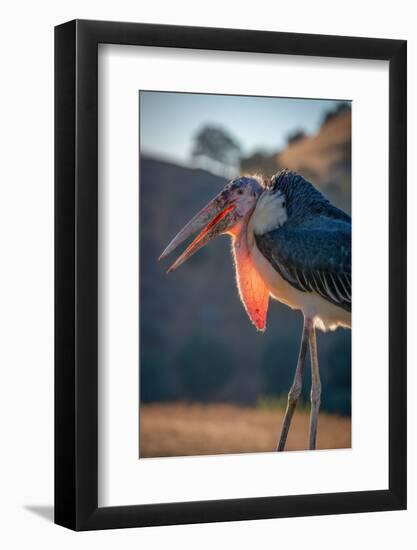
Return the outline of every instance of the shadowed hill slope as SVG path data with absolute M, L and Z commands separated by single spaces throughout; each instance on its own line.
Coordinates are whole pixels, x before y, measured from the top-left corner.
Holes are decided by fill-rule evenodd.
M 226 180 L 203 171 L 190 169 L 142 156 L 140 166 L 140 372 L 141 398 L 143 402 L 181 399 L 190 401 L 254 403 L 261 394 L 282 395 L 288 391 L 294 373 L 302 324 L 301 314 L 271 300 L 268 316 L 268 327 L 265 333 L 258 333 L 249 321 L 238 296 L 228 236 L 220 237 L 201 250 L 189 261 L 172 274 L 166 276 L 165 271 L 181 251 L 175 252 L 163 262 L 158 262 L 159 255 L 179 229 L 224 186 Z M 350 331 L 339 330 L 332 335 L 319 335 L 319 342 L 323 391 L 323 408 L 345 414 L 350 413 Z M 309 382 L 307 373 L 304 395 L 308 400 Z

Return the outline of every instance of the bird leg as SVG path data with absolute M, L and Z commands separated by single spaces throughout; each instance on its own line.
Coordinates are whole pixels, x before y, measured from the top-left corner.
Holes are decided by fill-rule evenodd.
M 317 351 L 316 334 L 314 325 L 310 333 L 309 342 L 310 351 L 311 369 L 312 376 L 311 397 L 310 428 L 309 426 L 309 449 L 313 451 L 316 447 L 316 442 L 318 419 L 320 405 L 321 389 L 321 384 L 319 370 Z
M 277 451 L 283 451 L 285 447 L 286 442 L 291 422 L 302 388 L 302 380 L 304 369 L 307 350 L 307 346 L 310 341 L 311 334 L 314 329 L 313 320 L 308 318 L 304 318 L 303 334 L 301 340 L 297 365 L 293 383 L 289 392 L 287 406 L 279 440 Z

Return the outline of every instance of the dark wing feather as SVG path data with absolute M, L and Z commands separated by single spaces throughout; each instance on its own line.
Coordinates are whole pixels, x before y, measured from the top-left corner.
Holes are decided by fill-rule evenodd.
M 300 291 L 309 292 L 314 291 L 330 302 L 346 310 L 351 312 L 351 223 L 342 219 L 334 219 L 326 217 L 320 217 L 302 224 L 293 226 L 289 224 L 262 235 L 255 235 L 256 242 L 259 249 L 264 256 L 285 280 Z

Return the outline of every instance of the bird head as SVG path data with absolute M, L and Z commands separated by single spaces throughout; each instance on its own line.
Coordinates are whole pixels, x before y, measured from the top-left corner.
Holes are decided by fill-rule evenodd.
M 186 224 L 172 240 L 158 259 L 163 259 L 174 250 L 183 242 L 192 235 L 199 232 L 193 241 L 171 266 L 168 270 L 168 273 L 174 270 L 215 237 L 222 234 L 234 235 L 238 233 L 241 226 L 248 221 L 255 208 L 257 202 L 264 189 L 262 183 L 255 177 L 240 177 L 232 181 Z

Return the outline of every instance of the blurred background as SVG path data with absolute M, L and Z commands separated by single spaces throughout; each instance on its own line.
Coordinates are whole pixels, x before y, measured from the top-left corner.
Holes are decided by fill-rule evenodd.
M 168 456 L 267 451 L 275 448 L 286 403 L 286 397 L 294 375 L 302 326 L 302 315 L 275 301 L 270 303 L 266 333 L 257 332 L 248 319 L 237 293 L 229 237 L 220 237 L 202 249 L 179 269 L 167 277 L 164 273 L 180 251 L 162 263 L 157 261 L 158 256 L 182 226 L 234 177 L 246 173 L 261 173 L 268 178 L 284 167 L 295 170 L 314 184 L 336 205 L 350 214 L 351 208 L 351 104 L 344 101 L 232 96 L 161 92 L 139 92 L 140 121 L 140 457 Z M 347 448 L 351 441 L 351 332 L 339 328 L 335 333 L 318 334 L 322 396 L 322 413 L 319 420 L 318 448 Z M 301 402 L 296 412 L 287 445 L 288 450 L 305 449 L 308 430 L 310 375 L 307 367 Z

